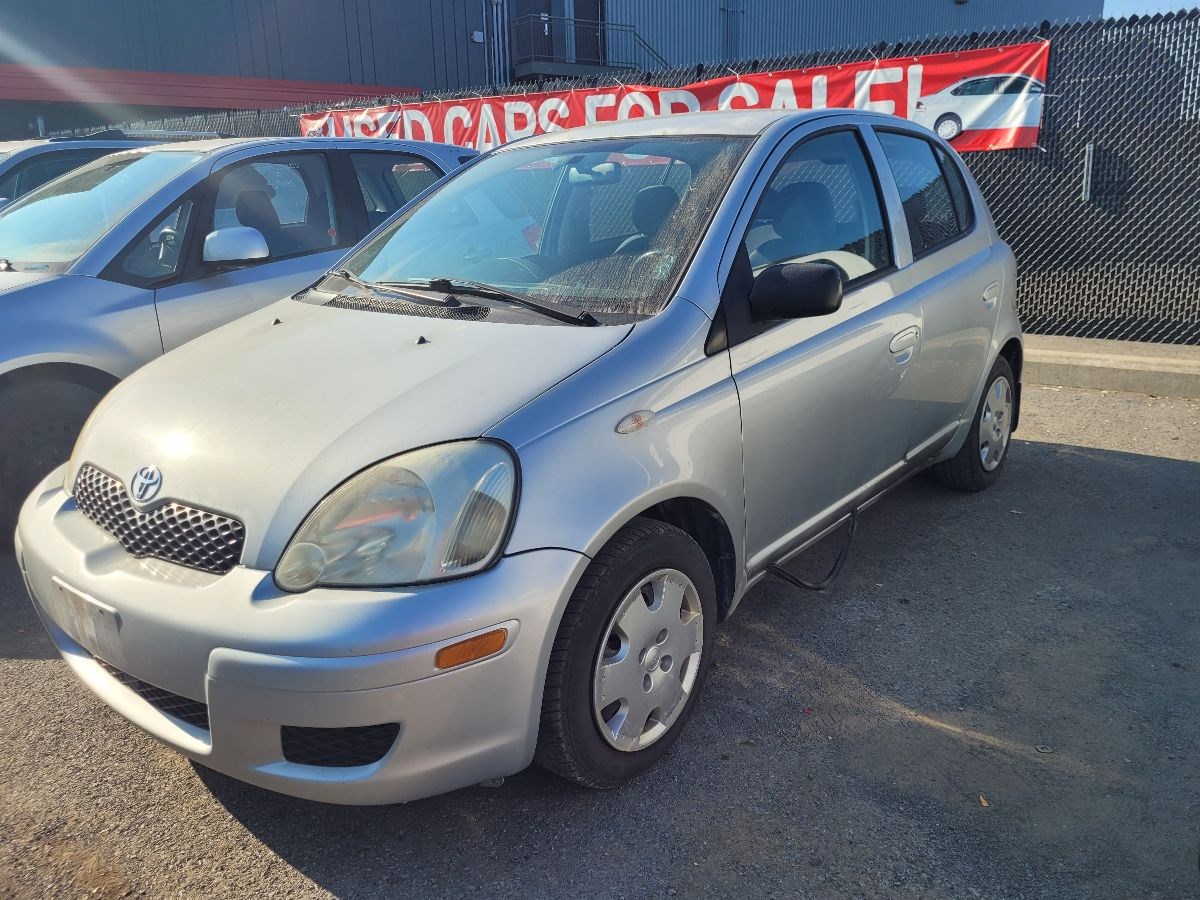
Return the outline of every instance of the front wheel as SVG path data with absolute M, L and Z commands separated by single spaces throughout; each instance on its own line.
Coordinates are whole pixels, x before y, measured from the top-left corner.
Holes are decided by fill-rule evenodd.
M 715 584 L 709 562 L 697 543 L 682 530 L 655 520 L 638 518 L 620 530 L 589 565 L 566 608 L 551 655 L 546 681 L 536 758 L 541 766 L 571 781 L 593 788 L 613 788 L 641 775 L 666 754 L 690 716 L 709 667 L 716 616 Z
M 942 138 L 947 141 L 951 141 L 962 133 L 963 128 L 961 119 L 957 115 L 951 114 L 947 114 L 940 117 L 935 124 L 934 131 Z
M 934 474 L 943 484 L 959 490 L 978 492 L 990 486 L 999 476 L 1007 459 L 1015 404 L 1015 382 L 1011 367 L 1006 358 L 998 357 L 989 375 L 986 388 L 980 400 L 967 440 L 956 455 L 934 467 Z

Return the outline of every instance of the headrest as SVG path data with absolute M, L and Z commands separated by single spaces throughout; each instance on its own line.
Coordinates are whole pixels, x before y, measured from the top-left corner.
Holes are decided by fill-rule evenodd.
M 278 227 L 280 223 L 278 216 L 267 193 L 261 190 L 247 190 L 240 193 L 237 198 L 235 208 L 235 214 L 240 222 L 246 226 L 259 228 L 268 227 Z
M 640 189 L 635 196 L 631 212 L 632 221 L 639 233 L 650 236 L 656 234 L 678 203 L 679 197 L 675 190 L 667 185 L 656 185 Z
M 773 226 L 779 236 L 789 240 L 808 239 L 825 229 L 832 228 L 835 218 L 835 211 L 832 195 L 824 185 L 818 182 L 805 181 L 792 184 L 778 190 L 778 199 L 771 202 L 775 212 Z

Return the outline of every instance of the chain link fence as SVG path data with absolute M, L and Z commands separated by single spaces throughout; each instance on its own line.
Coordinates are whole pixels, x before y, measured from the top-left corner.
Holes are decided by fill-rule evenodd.
M 673 86 L 724 74 L 799 68 L 865 59 L 949 52 L 1043 38 L 1052 43 L 1039 148 L 965 154 L 965 160 L 982 187 L 1002 236 L 1012 245 L 1020 268 L 1019 305 L 1025 328 L 1032 333 L 1200 345 L 1200 10 L 1169 15 L 1079 23 L 998 33 L 960 35 L 795 56 L 700 64 L 685 68 L 621 74 L 621 81 Z M 120 125 L 124 128 L 208 131 L 240 136 L 297 135 L 299 114 L 330 108 L 323 106 L 207 113 Z M 357 98 L 338 105 L 349 107 L 567 89 L 581 82 L 558 80 L 397 97 Z M 585 79 L 587 85 L 615 84 L 611 76 Z

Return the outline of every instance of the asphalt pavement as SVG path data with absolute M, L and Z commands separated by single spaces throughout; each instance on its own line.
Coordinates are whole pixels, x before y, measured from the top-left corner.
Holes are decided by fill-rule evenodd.
M 598 896 L 1200 897 L 1200 401 L 1030 386 L 1007 470 L 991 491 L 963 496 L 918 478 L 867 511 L 841 580 L 825 594 L 803 593 L 776 581 L 759 585 L 718 633 L 713 671 L 695 717 L 665 764 L 623 790 L 601 793 L 568 786 L 534 767 L 503 782 L 401 806 L 366 808 L 324 806 L 274 795 L 195 766 L 109 711 L 71 676 L 41 631 L 9 552 L 0 562 L 0 897 Z

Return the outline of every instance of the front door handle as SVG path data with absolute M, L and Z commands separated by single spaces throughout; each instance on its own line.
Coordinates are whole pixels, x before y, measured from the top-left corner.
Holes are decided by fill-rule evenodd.
M 1000 286 L 999 282 L 992 282 L 983 290 L 982 299 L 986 307 L 990 309 L 994 307 L 1000 296 Z
M 892 339 L 890 343 L 890 351 L 894 354 L 899 354 L 912 348 L 916 345 L 919 339 L 920 329 L 914 325 L 897 333 Z

